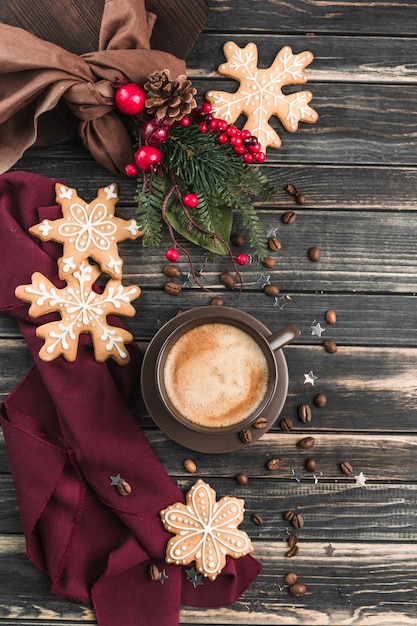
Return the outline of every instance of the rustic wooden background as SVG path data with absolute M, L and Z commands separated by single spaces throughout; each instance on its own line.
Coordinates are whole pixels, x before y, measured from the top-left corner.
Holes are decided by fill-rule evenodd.
M 188 60 L 188 73 L 201 95 L 213 87 L 234 91 L 238 84 L 216 74 L 217 66 L 224 61 L 222 46 L 229 38 L 242 46 L 253 40 L 259 47 L 260 64 L 268 67 L 281 47 L 288 44 L 296 52 L 311 49 L 315 58 L 307 72 L 319 121 L 314 125 L 301 124 L 297 134 L 282 133 L 277 119 L 274 123 L 282 139 L 282 149 L 270 152 L 264 170 L 280 190 L 272 203 L 258 207 L 266 228 L 274 229 L 282 244 L 273 272 L 255 265 L 244 268 L 245 290 L 239 300 L 219 286 L 218 275 L 226 268 L 223 258 L 209 264 L 196 250 L 197 265 L 204 269 L 206 283 L 230 305 L 253 313 L 272 330 L 294 321 L 303 334 L 285 350 L 290 376 L 289 396 L 282 415 L 293 420 L 296 429 L 287 435 L 276 426 L 253 447 L 221 456 L 192 453 L 167 439 L 145 414 L 139 397 L 135 406 L 138 420 L 170 475 L 186 490 L 196 479 L 185 473 L 181 462 L 191 455 L 198 467 L 197 475 L 208 481 L 219 493 L 245 497 L 247 515 L 242 527 L 255 541 L 255 554 L 265 566 L 257 582 L 231 607 L 210 611 L 182 608 L 182 624 L 417 624 L 417 313 L 417 222 L 417 1 L 388 2 L 295 0 L 209 0 L 209 13 L 204 31 Z M 27 561 L 12 479 L 3 443 L 0 439 L 0 624 L 70 625 L 96 623 L 91 608 L 56 599 L 49 591 L 49 581 Z M 209 303 L 211 297 L 189 284 L 177 299 L 163 292 L 163 249 L 169 245 L 167 238 L 161 250 L 144 251 L 138 243 L 123 243 L 126 283 L 137 282 L 144 291 L 136 303 L 137 316 L 127 324 L 144 347 L 164 322 L 181 310 Z M 63 177 L 87 199 L 113 179 L 77 145 L 66 144 L 28 152 L 15 167 L 54 177 Z M 0 393 L 3 400 L 25 374 L 32 361 L 15 324 L 4 316 L 0 317 Z M 298 510 L 306 522 L 299 534 L 299 554 L 291 560 L 285 557 L 287 546 L 281 539 L 285 509 Z M 292 478 L 292 470 L 302 470 L 306 455 L 295 444 L 305 434 L 314 435 L 318 480 L 304 474 L 300 482 Z M 293 598 L 280 586 L 281 578 L 292 569 L 307 587 L 306 596 Z M 133 215 L 133 182 L 119 181 L 121 216 Z M 268 273 L 281 290 L 283 308 L 262 293 L 260 272 Z M 361 471 L 368 479 L 362 488 L 340 471 L 339 463 L 349 460 L 357 476 Z M 283 188 L 288 183 L 294 183 L 308 198 L 304 206 L 297 206 Z M 312 404 L 313 420 L 305 426 L 296 415 L 300 403 Z M 282 456 L 285 465 L 273 474 L 264 468 L 271 456 Z M 327 394 L 327 407 L 318 410 L 311 402 L 317 391 Z M 306 253 L 311 245 L 321 248 L 321 262 L 311 263 Z M 329 326 L 323 318 L 327 308 L 337 311 L 337 325 Z M 298 214 L 294 224 L 282 224 L 282 214 L 290 208 Z M 337 354 L 327 354 L 322 344 L 326 338 L 337 342 Z M 249 475 L 248 486 L 239 486 L 234 478 L 239 471 Z M 14 2 L 0 2 L 0 19 L 7 21 L 7 10 Z M 311 334 L 311 326 L 318 321 L 325 330 L 321 338 Z M 314 387 L 304 383 L 304 374 L 312 370 L 317 377 Z M 250 519 L 256 511 L 265 522 L 258 527 Z M 334 546 L 333 557 L 325 549 Z

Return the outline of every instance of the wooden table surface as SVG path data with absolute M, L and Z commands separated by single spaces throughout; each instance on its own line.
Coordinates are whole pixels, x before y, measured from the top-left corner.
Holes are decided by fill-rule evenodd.
M 220 286 L 218 276 L 225 268 L 224 258 L 207 263 L 203 253 L 194 250 L 207 284 L 230 305 L 253 314 L 273 331 L 291 322 L 298 325 L 302 336 L 284 349 L 290 376 L 288 397 L 281 417 L 293 420 L 294 430 L 285 434 L 277 424 L 254 445 L 232 453 L 216 455 L 192 452 L 169 440 L 153 423 L 137 398 L 137 419 L 167 471 L 185 492 L 198 477 L 208 481 L 220 494 L 244 497 L 247 511 L 243 525 L 255 544 L 255 555 L 265 567 L 254 585 L 231 607 L 207 611 L 182 607 L 181 624 L 417 624 L 417 320 L 416 301 L 417 277 L 417 1 L 390 2 L 291 0 L 210 0 L 207 24 L 188 60 L 188 73 L 201 96 L 212 87 L 235 91 L 236 82 L 219 76 L 216 69 L 224 60 L 222 45 L 230 39 L 242 46 L 251 41 L 257 43 L 261 65 L 269 66 L 280 48 L 288 44 L 296 52 L 311 50 L 316 58 L 306 70 L 319 120 L 315 125 L 302 124 L 295 135 L 281 130 L 278 120 L 273 121 L 282 139 L 282 148 L 269 152 L 264 169 L 279 191 L 271 204 L 257 206 L 266 228 L 275 232 L 282 244 L 273 271 L 254 264 L 244 268 L 245 289 L 240 299 Z M 10 471 L 2 438 L 0 444 L 0 624 L 70 625 L 95 623 L 92 608 L 53 597 L 48 580 L 28 560 Z M 179 311 L 210 303 L 210 296 L 188 283 L 177 298 L 163 291 L 164 249 L 169 246 L 167 234 L 160 250 L 144 250 L 136 241 L 123 244 L 126 284 L 137 282 L 144 291 L 135 304 L 138 315 L 126 323 L 144 349 L 157 330 Z M 114 180 L 81 147 L 71 144 L 29 151 L 15 168 L 64 179 L 84 197 L 93 199 L 96 189 Z M 24 376 L 32 360 L 14 321 L 0 316 L 0 393 L 3 400 Z M 296 510 L 306 521 L 299 533 L 299 555 L 287 558 L 285 510 Z M 120 215 L 134 215 L 133 181 L 119 180 Z M 304 597 L 291 597 L 281 578 L 293 570 L 308 589 Z M 261 292 L 262 272 L 281 288 L 281 298 L 270 298 Z M 290 182 L 306 195 L 306 203 L 299 207 L 283 189 Z M 312 421 L 305 425 L 298 417 L 298 406 L 304 403 L 312 406 Z M 299 450 L 296 441 L 309 434 L 316 440 L 312 451 Z M 276 456 L 283 458 L 284 465 L 277 473 L 266 469 L 267 460 Z M 315 477 L 304 470 L 305 456 L 314 456 L 318 465 Z M 197 473 L 192 476 L 183 470 L 183 460 L 189 456 L 197 463 Z M 312 264 L 306 252 L 313 246 L 321 248 L 321 261 Z M 326 394 L 327 406 L 317 409 L 312 400 L 318 392 Z M 338 350 L 332 355 L 323 348 L 324 338 L 336 342 Z M 291 225 L 281 222 L 285 211 L 294 210 L 297 218 Z M 343 460 L 353 464 L 354 476 L 345 475 L 339 467 Z M 331 326 L 324 319 L 328 308 L 337 312 L 337 323 Z M 240 487 L 235 478 L 241 471 L 249 476 L 249 484 Z M 251 519 L 253 512 L 261 515 L 264 523 L 256 526 Z M 317 378 L 312 386 L 304 378 L 311 370 Z M 321 338 L 312 331 L 318 322 L 324 330 Z M 367 477 L 364 486 L 354 475 Z

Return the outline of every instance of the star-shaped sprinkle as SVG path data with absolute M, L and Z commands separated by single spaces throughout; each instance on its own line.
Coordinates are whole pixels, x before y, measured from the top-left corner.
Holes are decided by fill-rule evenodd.
M 315 379 L 316 381 L 318 377 L 314 375 L 313 371 L 309 371 L 309 373 L 304 375 L 305 381 L 304 379 L 304 384 L 308 383 L 312 385 L 314 385 Z
M 274 302 L 273 307 L 278 307 L 282 311 L 285 307 L 289 305 L 292 300 L 291 296 L 287 295 L 282 295 L 280 296 L 275 296 L 274 298 Z
M 269 274 L 268 275 L 263 273 L 261 273 L 259 278 L 257 282 L 259 283 L 262 288 L 267 285 L 271 284 L 270 279 L 271 278 Z
M 311 326 L 311 336 L 316 336 L 320 338 L 325 330 L 327 330 L 322 328 L 320 323 L 313 324 L 315 323 L 313 321 L 313 323 Z
M 313 474 L 314 484 L 317 484 L 319 480 L 320 476 L 321 478 L 323 474 L 320 470 L 317 474 L 315 473 Z
M 361 471 L 359 475 L 355 475 L 354 477 L 356 482 L 356 486 L 362 487 L 365 486 L 366 480 L 367 482 L 367 477 L 365 476 L 364 475 L 362 471 Z
M 299 470 L 297 470 L 291 469 L 291 478 L 292 480 L 296 480 L 299 484 L 300 483 L 302 478 L 303 478 L 303 473 Z
M 191 568 L 186 570 L 187 580 L 188 581 L 192 583 L 194 588 L 204 584 L 202 580 L 202 574 L 199 574 L 196 569 L 193 567 Z
M 257 612 L 259 604 L 258 602 L 252 601 L 245 607 L 247 608 L 249 613 L 256 612 Z
M 334 556 L 334 553 L 336 549 L 331 542 L 324 548 L 324 549 L 327 556 L 332 557 Z
M 161 573 L 159 579 L 159 583 L 163 585 L 168 578 L 167 574 L 165 569 L 163 569 Z
M 285 577 L 279 576 L 277 579 L 277 583 L 276 583 L 280 591 L 284 590 L 288 585 L 285 580 Z
M 288 527 L 284 529 L 279 528 L 277 529 L 276 530 L 276 538 L 282 540 L 282 541 L 286 541 L 288 540 L 288 536 L 292 533 L 291 532 Z
M 272 227 L 274 226 L 269 225 L 266 230 L 266 238 L 268 239 L 276 236 L 277 232 L 277 227 Z
M 122 479 L 120 473 L 114 476 L 110 476 L 111 484 L 111 486 L 117 486 Z

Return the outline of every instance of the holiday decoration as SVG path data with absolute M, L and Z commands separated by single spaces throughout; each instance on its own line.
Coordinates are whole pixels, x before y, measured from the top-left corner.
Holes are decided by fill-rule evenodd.
M 241 114 L 248 116 L 244 128 L 256 137 L 264 152 L 268 146 L 279 149 L 281 142 L 279 136 L 268 122 L 272 116 L 277 116 L 287 131 L 296 132 L 300 121 L 311 123 L 317 122 L 318 114 L 307 105 L 313 97 L 309 91 L 301 91 L 287 95 L 282 94 L 282 86 L 305 83 L 308 79 L 302 70 L 313 61 L 313 54 L 307 51 L 294 55 L 290 47 L 286 46 L 280 50 L 271 66 L 266 69 L 258 69 L 258 52 L 256 44 L 250 42 L 245 48 L 239 48 L 234 42 L 230 41 L 224 44 L 224 51 L 227 62 L 218 67 L 219 74 L 237 79 L 240 83 L 238 91 L 232 94 L 222 91 L 209 91 L 206 95 L 207 100 L 213 104 L 213 114 L 233 124 Z

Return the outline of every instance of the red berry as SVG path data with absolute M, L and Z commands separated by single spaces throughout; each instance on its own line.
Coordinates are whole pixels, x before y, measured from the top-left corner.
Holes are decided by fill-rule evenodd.
M 241 146 L 242 144 L 242 139 L 241 137 L 237 135 L 234 135 L 229 138 L 229 140 L 230 144 L 235 147 L 236 146 Z
M 242 155 L 246 153 L 246 148 L 242 145 L 237 145 L 233 147 L 235 153 L 239 155 Z
M 146 93 L 142 87 L 133 83 L 129 83 L 118 88 L 115 94 L 115 106 L 123 113 L 129 115 L 138 115 L 144 108 L 146 97 Z
M 228 143 L 229 139 L 229 138 L 226 133 L 222 133 L 218 135 L 217 139 L 218 143 L 223 144 L 221 145 Z
M 208 124 L 204 122 L 200 122 L 198 125 L 200 132 L 205 133 L 207 133 L 209 129 L 209 128 Z
M 228 125 L 228 123 L 224 120 L 219 120 L 218 123 L 218 129 L 223 132 L 227 131 Z
M 256 142 L 256 143 L 249 145 L 248 148 L 249 151 L 254 154 L 260 151 L 261 150 L 261 146 L 259 142 Z
M 182 197 L 183 205 L 189 208 L 193 208 L 197 207 L 199 200 L 197 195 L 193 193 L 187 193 Z
M 254 161 L 257 163 L 264 163 L 266 159 L 266 155 L 264 152 L 260 151 L 254 155 Z
M 125 166 L 125 174 L 128 176 L 132 177 L 136 176 L 138 172 L 138 168 L 136 167 L 134 163 L 130 163 Z
M 142 134 L 145 140 L 148 144 L 152 146 L 156 146 L 161 144 L 168 140 L 169 134 L 168 126 L 165 121 L 154 118 L 146 122 L 142 130 Z
M 184 127 L 189 127 L 191 122 L 189 117 L 188 116 L 184 116 L 179 122 L 180 125 Z
M 249 263 L 249 257 L 247 254 L 243 253 L 242 253 L 238 255 L 237 254 L 236 260 L 239 265 L 245 265 Z
M 171 248 L 166 251 L 165 255 L 168 261 L 172 262 L 176 262 L 178 259 L 180 255 L 177 249 L 173 248 Z
M 248 152 L 247 152 L 241 156 L 244 162 L 249 164 L 252 163 L 253 163 L 254 157 L 254 155 Z
M 233 136 L 239 133 L 241 131 L 238 131 L 237 127 L 233 125 L 229 125 L 226 132 L 229 137 Z
M 162 161 L 162 154 L 158 147 L 151 146 L 145 145 L 138 149 L 135 154 L 135 162 L 138 167 L 144 171 L 148 172 Z
M 210 130 L 212 130 L 216 132 L 219 130 L 218 124 L 220 120 L 216 119 L 218 118 L 214 118 L 209 122 L 209 126 Z
M 202 109 L 204 113 L 211 113 L 213 108 L 211 103 L 209 102 L 204 102 L 202 106 Z
M 241 131 L 241 135 L 243 139 L 247 139 L 247 138 L 251 137 L 251 132 L 249 130 L 245 129 Z

